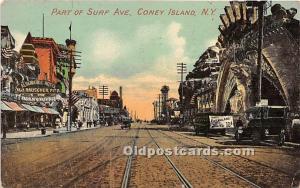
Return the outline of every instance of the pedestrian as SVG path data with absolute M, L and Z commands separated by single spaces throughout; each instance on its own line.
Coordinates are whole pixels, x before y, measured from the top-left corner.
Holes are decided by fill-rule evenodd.
M 2 121 L 3 125 L 2 126 L 3 138 L 5 139 L 6 138 L 6 134 L 8 125 L 6 124 L 8 124 L 7 120 L 7 116 L 5 114 L 2 119 L 3 119 L 3 123 Z
M 80 130 L 82 126 L 83 122 L 82 124 L 82 121 L 78 120 L 78 129 Z
M 42 114 L 40 119 L 41 127 L 44 127 L 44 118 Z

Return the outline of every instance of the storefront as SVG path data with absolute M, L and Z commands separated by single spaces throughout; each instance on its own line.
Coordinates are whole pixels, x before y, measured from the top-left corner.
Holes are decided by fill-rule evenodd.
M 46 107 L 33 106 L 28 104 L 24 104 L 10 101 L 1 101 L 1 109 L 2 113 L 1 113 L 3 120 L 2 122 L 7 125 L 7 130 L 14 129 L 21 129 L 36 128 L 40 128 L 41 126 L 45 126 L 50 127 L 55 126 L 55 119 L 59 114 L 55 109 Z

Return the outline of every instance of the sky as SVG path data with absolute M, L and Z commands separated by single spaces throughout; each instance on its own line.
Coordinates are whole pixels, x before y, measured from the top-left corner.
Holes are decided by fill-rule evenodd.
M 176 70 L 176 63 L 186 62 L 189 71 L 193 70 L 193 65 L 204 51 L 210 46 L 216 43 L 219 34 L 218 27 L 221 23 L 219 15 L 224 13 L 224 6 L 229 5 L 229 2 L 208 2 L 204 1 L 198 2 L 193 1 L 183 2 L 166 2 L 108 1 L 69 1 L 29 0 L 25 1 L 7 0 L 2 0 L 1 13 L 1 25 L 8 25 L 12 34 L 16 40 L 16 51 L 20 48 L 28 32 L 35 37 L 42 37 L 42 15 L 45 14 L 45 37 L 53 38 L 58 43 L 63 43 L 69 36 L 68 27 L 72 21 L 72 38 L 77 41 L 77 50 L 82 52 L 81 65 L 74 78 L 74 89 L 86 89 L 90 86 L 98 87 L 103 84 L 108 85 L 110 91 L 118 90 L 119 86 L 123 86 L 123 95 L 124 103 L 131 111 L 135 111 L 141 119 L 153 119 L 153 109 L 152 102 L 157 99 L 163 84 L 170 87 L 169 97 L 178 98 L 178 82 L 180 78 Z M 169 9 L 190 11 L 195 10 L 196 14 L 183 16 L 168 15 Z M 138 13 L 152 10 L 164 11 L 162 15 L 139 15 Z M 299 2 L 281 2 L 286 8 L 299 7 Z M 89 15 L 89 9 L 98 13 L 109 11 L 106 15 Z M 127 15 L 113 15 L 118 8 L 120 14 L 129 11 Z M 204 8 L 209 10 L 207 15 L 201 14 Z

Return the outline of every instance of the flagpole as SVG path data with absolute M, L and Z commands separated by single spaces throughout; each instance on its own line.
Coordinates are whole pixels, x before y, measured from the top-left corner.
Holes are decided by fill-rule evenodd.
M 71 115 L 72 111 L 71 109 L 72 105 L 72 72 L 71 74 L 73 63 L 72 64 L 73 59 L 72 54 L 73 54 L 72 49 L 72 47 L 70 53 L 70 57 L 69 74 L 69 95 L 68 112 L 69 116 L 68 117 L 68 123 L 69 131 L 73 130 L 72 129 Z M 70 33 L 70 42 L 71 40 L 71 31 L 72 21 L 69 27 Z
M 43 21 L 42 25 L 43 23 L 43 29 L 42 27 L 43 31 L 43 39 L 44 37 L 44 12 L 43 14 Z
M 72 37 L 71 36 L 72 30 L 71 26 L 72 28 L 72 22 L 71 22 L 69 27 L 70 33 L 70 41 Z

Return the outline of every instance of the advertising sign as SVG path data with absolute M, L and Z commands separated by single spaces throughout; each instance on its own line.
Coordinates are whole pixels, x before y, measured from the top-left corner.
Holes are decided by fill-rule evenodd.
M 226 128 L 234 128 L 233 121 L 233 117 L 231 116 L 209 116 L 210 123 L 210 127 L 211 129 Z
M 60 92 L 60 90 L 56 88 L 55 89 L 55 85 L 49 82 L 45 81 L 42 81 L 36 80 L 35 81 L 31 81 L 25 82 L 20 85 L 17 87 L 16 88 L 16 93 L 33 94 L 38 94 L 42 93 L 49 94 L 55 94 Z

